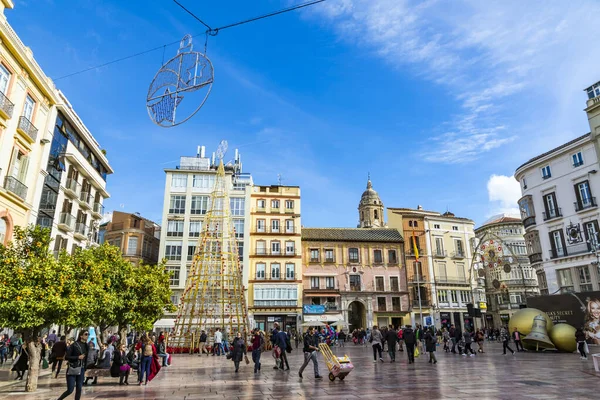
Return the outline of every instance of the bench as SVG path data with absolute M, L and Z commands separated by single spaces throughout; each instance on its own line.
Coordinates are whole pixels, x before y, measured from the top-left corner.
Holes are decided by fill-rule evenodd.
M 600 353 L 595 353 L 597 354 L 592 354 L 593 364 L 594 362 L 594 367 L 596 372 L 600 372 L 600 364 L 599 366 Z
M 85 372 L 85 378 L 90 378 L 105 377 L 112 378 L 110 371 L 110 369 L 86 369 Z

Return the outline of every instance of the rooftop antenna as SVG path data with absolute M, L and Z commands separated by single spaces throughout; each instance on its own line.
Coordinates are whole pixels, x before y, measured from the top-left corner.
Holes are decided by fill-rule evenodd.
M 277 174 L 278 184 L 280 186 L 282 186 L 282 174 Z

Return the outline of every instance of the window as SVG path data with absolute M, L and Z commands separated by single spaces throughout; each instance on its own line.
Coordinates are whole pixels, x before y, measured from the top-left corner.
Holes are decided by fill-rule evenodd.
M 519 293 L 510 293 L 509 297 L 510 299 L 510 303 L 513 304 L 521 304 L 522 302 L 522 295 Z
M 538 281 L 540 290 L 541 295 L 548 295 L 549 293 L 546 277 L 545 272 L 540 270 L 537 274 Z
M 562 257 L 566 255 L 566 249 L 564 237 L 562 229 L 561 230 L 557 230 L 549 233 L 552 250 L 551 249 L 552 254 L 552 258 Z
M 182 250 L 182 242 L 167 242 L 165 249 L 165 258 L 168 260 L 181 260 Z
M 599 229 L 598 222 L 599 221 L 595 220 L 590 222 L 584 223 L 584 232 L 587 243 L 588 242 L 592 245 L 598 245 L 600 239 L 598 235 Z
M 281 245 L 279 241 L 272 241 L 271 244 L 271 254 L 274 255 L 280 255 L 281 253 Z
M 378 291 L 385 291 L 384 284 L 384 277 L 375 277 L 375 290 Z
M 560 214 L 558 210 L 556 198 L 555 193 L 550 193 L 548 194 L 543 196 L 544 205 L 545 209 L 545 220 L 558 217 Z
M 349 253 L 349 262 L 354 263 L 358 263 L 359 261 L 359 255 L 358 248 L 350 248 L 348 249 Z
M 24 106 L 23 113 L 23 117 L 24 117 L 31 122 L 33 121 L 33 113 L 35 106 L 35 102 L 31 96 L 27 95 Z
M 319 277 L 311 277 L 310 279 L 311 289 L 319 289 Z
M 266 207 L 266 200 L 262 199 L 258 199 L 260 200 L 257 200 L 257 208 L 260 210 L 264 210 Z
M 256 279 L 265 279 L 265 275 L 266 265 L 263 263 L 257 263 L 256 266 Z
M 457 269 L 458 277 L 464 281 L 466 279 L 465 272 L 465 264 L 463 263 L 456 263 Z
M 527 223 L 526 219 L 531 217 L 535 217 L 535 212 L 533 204 L 532 196 L 528 195 L 520 199 L 518 202 L 521 214 L 521 217 L 524 221 L 525 226 L 528 226 Z
M 573 166 L 576 167 L 583 165 L 583 160 L 582 153 L 581 151 L 572 155 Z
M 451 290 L 450 293 L 451 302 L 454 303 L 458 303 L 457 292 L 455 290 Z
M 234 216 L 244 216 L 245 210 L 245 199 L 243 198 L 231 198 L 230 201 L 231 215 Z
M 524 179 L 523 177 L 521 181 L 523 189 L 527 189 L 527 185 L 525 177 Z
M 447 291 L 442 290 L 437 292 L 438 300 L 441 303 L 446 303 L 448 302 L 448 298 Z
M 455 239 L 454 242 L 456 255 L 460 257 L 464 257 L 464 248 L 462 240 L 458 239 Z
M 411 226 L 415 227 L 418 227 L 418 221 L 413 221 L 413 225 Z
M 541 168 L 542 177 L 543 179 L 547 179 L 551 177 L 551 170 L 549 165 L 548 165 Z
M 169 213 L 174 214 L 184 214 L 185 212 L 185 208 L 186 196 L 176 195 L 172 195 L 170 201 Z
M 174 306 L 178 306 L 179 302 L 179 296 L 175 295 L 171 295 L 173 296 L 170 296 L 170 300 L 171 302 Z
M 184 225 L 184 221 L 182 220 L 168 220 L 167 231 L 167 236 L 183 237 Z
M 263 287 L 255 285 L 254 288 L 254 306 L 296 306 L 297 302 L 298 290 L 296 285 L 274 285 L 267 287 Z
M 259 233 L 264 233 L 265 231 L 266 222 L 265 220 L 259 219 L 258 221 L 257 219 L 257 224 L 256 231 Z
M 575 189 L 577 201 L 576 206 L 576 211 L 580 211 L 580 210 L 595 206 L 591 193 L 589 183 L 587 180 L 582 182 L 575 185 Z
M 563 293 L 574 292 L 574 287 L 572 277 L 570 269 L 563 269 L 561 270 L 556 270 L 557 274 L 558 282 L 560 288 L 560 292 Z
M 335 287 L 335 278 L 333 277 L 326 277 L 325 279 L 326 289 L 334 289 Z
M 209 203 L 209 196 L 195 195 L 191 197 L 191 208 L 190 213 L 196 215 L 204 215 L 208 211 Z
M 383 263 L 382 251 L 380 250 L 374 250 L 374 263 L 380 264 Z
M 235 219 L 233 220 L 233 224 L 235 231 L 235 237 L 238 239 L 243 239 L 244 237 L 244 220 L 242 219 Z
M 399 290 L 399 278 L 397 277 L 390 277 L 390 290 L 393 292 L 398 292 Z
M 320 253 L 319 249 L 310 249 L 310 262 L 319 262 L 320 260 Z
M 325 262 L 335 262 L 334 255 L 334 250 L 332 249 L 325 249 Z
M 278 263 L 272 263 L 271 266 L 271 279 L 280 279 L 281 277 L 280 264 Z
M 374 210 L 374 218 L 376 221 L 379 217 L 378 216 L 378 210 Z
M 285 202 L 285 206 L 286 210 L 293 210 L 294 208 L 294 201 L 292 200 L 286 200 Z
M 0 218 L 0 244 L 5 244 L 7 229 L 7 224 L 5 219 L 4 218 Z M 1 63 L 0 65 L 1 67 Z
M 172 177 L 171 188 L 186 188 L 187 184 L 187 174 L 172 173 Z
M 416 275 L 420 275 L 418 276 L 422 277 L 422 266 L 421 262 L 415 262 L 417 261 L 413 262 L 413 273 Z M 422 280 L 422 278 L 419 279 Z
M 414 221 L 410 220 L 408 222 L 409 227 L 413 227 L 413 222 Z
M 377 299 L 378 311 L 386 311 L 386 298 L 384 297 L 378 297 Z
M 285 224 L 286 233 L 294 233 L 295 229 L 294 228 L 294 221 L 292 220 L 287 220 L 286 219 Z
M 206 189 L 211 189 L 214 187 L 215 181 L 215 176 L 213 175 L 198 174 L 198 175 L 194 174 L 193 177 L 193 188 Z
M 136 236 L 131 236 L 128 238 L 128 242 L 127 255 L 132 256 L 136 255 L 137 251 L 138 241 L 138 237 Z
M 187 252 L 187 261 L 192 261 L 196 252 L 196 246 L 194 245 L 188 245 Z
M 280 205 L 280 201 L 278 200 L 271 200 L 271 208 L 274 209 L 279 209 Z
M 240 264 L 240 268 L 244 269 L 243 268 L 242 261 L 243 261 L 244 249 L 244 242 L 242 241 L 238 241 L 237 244 L 237 251 L 238 257 Z
M 454 231 L 458 231 L 459 230 L 458 226 L 452 226 L 452 230 Z
M 271 220 L 271 232 L 274 233 L 279 233 L 280 231 L 280 221 L 276 219 L 272 219 L 274 220 Z
M 266 242 L 264 241 L 257 241 L 256 244 L 256 254 L 259 255 L 265 255 L 266 253 Z
M 286 241 L 286 255 L 295 255 L 295 242 L 293 241 Z
M 295 278 L 295 264 L 293 263 L 286 263 L 286 279 L 290 280 L 294 280 Z
M 362 290 L 361 285 L 361 279 L 360 275 L 350 275 L 349 278 L 350 286 L 350 290 L 353 291 L 360 291 Z
M 445 256 L 443 241 L 443 238 L 441 237 L 436 237 L 435 239 L 436 247 L 435 251 L 437 256 Z
M 444 281 L 448 280 L 447 279 L 446 263 L 438 263 L 438 276 L 439 280 Z
M 0 92 L 7 96 L 7 92 L 11 75 L 9 71 L 7 69 L 3 64 L 0 64 Z
M 16 179 L 25 185 L 27 173 L 29 161 L 29 157 L 23 153 L 17 148 L 15 146 L 12 153 L 11 163 L 9 167 L 7 175 L 9 175 Z M 25 188 L 24 193 L 21 189 L 21 185 L 11 184 L 8 188 L 5 182 L 5 187 L 21 197 L 25 199 L 26 195 L 27 188 Z
M 468 291 L 460 291 L 460 299 L 463 304 L 466 304 L 471 302 L 471 298 L 470 294 L 472 294 Z
M 434 229 L 440 229 L 440 225 L 438 224 L 434 224 Z
M 170 285 L 173 286 L 179 286 L 180 278 L 180 267 L 178 266 L 167 266 L 167 271 L 171 274 L 170 279 Z
M 593 287 L 591 281 L 591 277 L 590 273 L 589 268 L 586 264 L 585 266 L 582 266 L 578 267 L 578 270 L 580 287 L 579 291 L 581 292 L 585 292 L 592 291 Z

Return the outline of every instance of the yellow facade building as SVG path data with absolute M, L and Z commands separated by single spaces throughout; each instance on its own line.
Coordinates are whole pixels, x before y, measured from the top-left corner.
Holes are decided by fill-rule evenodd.
M 279 323 L 280 327 L 293 330 L 299 328 L 298 323 L 302 309 L 302 268 L 301 245 L 301 201 L 300 188 L 296 186 L 253 186 L 251 196 L 249 276 L 248 283 L 248 305 L 251 325 L 267 331 L 273 328 L 275 322 Z

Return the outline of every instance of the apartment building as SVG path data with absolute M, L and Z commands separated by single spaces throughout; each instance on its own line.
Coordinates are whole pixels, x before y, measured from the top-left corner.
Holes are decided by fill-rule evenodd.
M 535 271 L 530 265 L 527 253 L 524 235 L 525 231 L 521 219 L 506 215 L 498 215 L 491 218 L 475 230 L 477 242 L 484 246 L 489 246 L 491 241 L 495 249 L 501 248 L 503 250 L 499 254 L 503 262 L 491 267 L 487 265 L 481 269 L 484 273 L 487 304 L 484 324 L 488 327 L 499 328 L 508 324 L 510 317 L 524 305 L 528 297 L 539 295 L 539 289 Z
M 0 242 L 7 243 L 11 240 L 14 227 L 34 223 L 51 228 L 55 251 L 87 246 L 97 242 L 97 222 L 101 217 L 103 200 L 109 196 L 105 189 L 107 175 L 113 172 L 98 144 L 76 114 L 66 98 L 43 72 L 33 57 L 32 50 L 25 46 L 7 21 L 3 11 L 14 8 L 12 1 L 4 0 L 0 2 L 0 227 Z
M 160 238 L 159 259 L 166 259 L 168 270 L 172 272 L 171 285 L 173 292 L 171 300 L 177 307 L 181 295 L 185 287 L 187 278 L 201 234 L 205 214 L 209 211 L 211 194 L 214 189 L 218 164 L 214 152 L 211 157 L 206 157 L 204 146 L 199 146 L 196 156 L 181 156 L 179 166 L 165 169 L 166 178 Z M 225 163 L 226 188 L 230 201 L 230 210 L 237 237 L 238 251 L 244 279 L 244 286 L 248 287 L 249 226 L 247 222 L 250 211 L 250 199 L 252 180 L 250 173 L 243 173 L 241 157 L 236 149 L 233 161 Z M 174 326 L 175 313 L 166 315 L 154 325 L 156 329 L 171 330 Z
M 600 190 L 600 166 L 598 162 L 600 129 L 600 81 L 586 89 L 588 96 L 586 111 L 590 127 L 590 133 L 585 134 L 531 159 L 516 169 L 515 176 L 521 186 L 522 198 L 518 201 L 524 226 L 528 257 L 537 274 L 541 294 L 551 294 L 569 292 L 583 292 L 600 290 L 598 264 L 598 248 L 599 216 L 598 205 L 595 194 Z
M 275 321 L 284 329 L 299 329 L 298 323 L 301 315 L 302 285 L 301 240 L 301 192 L 299 186 L 270 185 L 272 186 L 256 186 L 252 188 L 251 200 L 250 261 L 248 287 L 248 303 L 251 326 L 267 331 L 273 328 Z
M 142 217 L 139 213 L 127 213 L 116 211 L 112 211 L 112 219 L 104 228 L 103 241 L 120 248 L 124 258 L 137 265 L 141 262 L 145 264 L 157 264 L 159 259 L 160 233 L 161 227 L 152 221 Z

